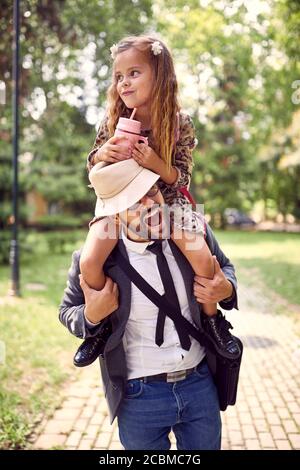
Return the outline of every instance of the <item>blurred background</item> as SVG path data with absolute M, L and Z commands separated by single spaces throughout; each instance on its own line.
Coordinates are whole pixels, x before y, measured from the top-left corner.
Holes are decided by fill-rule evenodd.
M 56 394 L 70 373 L 70 353 L 79 342 L 66 334 L 57 322 L 57 309 L 64 287 L 72 251 L 83 243 L 94 208 L 94 193 L 88 187 L 85 159 L 93 144 L 98 126 L 105 109 L 105 94 L 110 82 L 110 47 L 125 35 L 157 31 L 173 53 L 180 89 L 181 107 L 193 117 L 198 143 L 194 153 L 195 164 L 191 189 L 198 202 L 204 204 L 206 216 L 215 230 L 222 247 L 236 265 L 240 282 L 254 284 L 267 296 L 275 293 L 281 299 L 276 308 L 294 315 L 300 303 L 299 275 L 300 249 L 299 239 L 300 225 L 300 4 L 298 0 L 198 0 L 182 1 L 152 0 L 25 0 L 21 2 L 20 69 L 20 147 L 19 158 L 21 289 L 22 299 L 7 299 L 10 271 L 8 264 L 12 216 L 12 1 L 0 0 L 0 297 L 0 339 L 6 346 L 6 359 L 0 368 L 0 444 L 4 448 L 24 447 L 33 422 L 56 403 Z

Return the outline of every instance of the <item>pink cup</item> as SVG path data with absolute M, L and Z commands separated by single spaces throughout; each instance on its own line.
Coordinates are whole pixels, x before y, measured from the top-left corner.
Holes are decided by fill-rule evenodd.
M 145 136 L 140 135 L 141 129 L 141 122 L 136 120 L 125 118 L 120 117 L 115 131 L 115 136 L 125 137 L 128 140 L 122 139 L 127 152 L 129 150 L 130 154 L 130 148 L 135 146 L 135 144 L 139 142 L 143 142 L 148 146 L 148 138 L 144 137 Z

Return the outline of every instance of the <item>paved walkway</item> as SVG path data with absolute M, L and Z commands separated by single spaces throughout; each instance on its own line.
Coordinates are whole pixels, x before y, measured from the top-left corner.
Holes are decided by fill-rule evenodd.
M 242 287 L 239 292 L 240 300 L 240 312 L 231 312 L 227 316 L 235 327 L 234 331 L 244 342 L 244 355 L 241 373 L 237 405 L 229 408 L 222 414 L 223 428 L 222 448 L 226 450 L 231 449 L 300 449 L 300 397 L 299 378 L 300 360 L 299 327 L 292 318 L 281 315 L 273 315 L 269 313 L 270 307 L 267 301 L 253 291 Z M 118 436 L 117 424 L 110 425 L 100 380 L 99 364 L 95 364 L 82 370 L 74 368 L 74 379 L 66 388 L 64 394 L 65 398 L 60 409 L 56 410 L 52 418 L 41 423 L 31 439 L 33 449 L 82 449 L 113 450 L 122 449 Z M 171 435 L 172 449 L 176 449 L 174 436 Z

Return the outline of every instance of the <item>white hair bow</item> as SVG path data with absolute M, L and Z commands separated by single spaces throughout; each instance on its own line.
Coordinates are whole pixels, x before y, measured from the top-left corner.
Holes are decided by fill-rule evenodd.
M 110 47 L 111 55 L 111 56 L 114 60 L 116 56 L 118 51 L 118 46 L 115 44 L 114 43 L 112 47 Z
M 160 43 L 159 41 L 156 41 L 152 43 L 151 48 L 152 51 L 154 55 L 159 55 L 163 49 L 163 47 Z

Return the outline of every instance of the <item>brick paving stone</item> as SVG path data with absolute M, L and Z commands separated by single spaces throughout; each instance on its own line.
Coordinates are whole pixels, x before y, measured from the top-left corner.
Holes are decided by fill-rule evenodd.
M 111 426 L 109 417 L 107 415 L 104 420 L 101 427 L 102 432 L 112 432 L 112 426 Z M 113 424 L 116 425 L 116 424 L 117 423 Z
M 101 432 L 98 437 L 95 443 L 95 447 L 97 448 L 104 449 L 108 449 L 111 438 L 111 433 L 107 432 L 103 433 L 104 432 Z
M 276 399 L 274 399 L 273 404 L 275 407 L 276 408 L 284 408 L 286 405 L 285 401 L 280 397 L 276 397 Z
M 269 402 L 270 400 L 270 398 L 268 394 L 264 391 L 260 392 L 258 392 L 257 395 L 260 402 L 264 402 L 265 405 L 265 402 Z
M 116 425 L 114 429 L 113 428 L 112 436 L 112 440 L 114 441 L 118 441 L 119 439 L 119 433 L 118 428 Z
M 48 421 L 43 431 L 43 433 L 48 434 L 69 434 L 73 427 L 74 419 L 70 420 L 53 420 L 55 419 Z
M 292 416 L 297 425 L 300 426 L 300 413 L 292 413 Z
M 104 422 L 105 418 L 105 416 L 100 412 L 95 412 L 95 413 L 90 420 L 90 424 L 95 424 L 99 426 Z
M 81 439 L 82 433 L 81 431 L 72 431 L 68 437 L 66 441 L 66 445 L 68 446 L 77 447 Z
M 258 433 L 259 440 L 261 444 L 262 448 L 274 448 L 275 446 L 275 444 L 272 436 L 271 433 L 267 432 L 260 432 L 262 433 Z
M 295 449 L 299 450 L 300 448 L 300 434 L 289 433 L 288 436 L 289 439 L 292 445 L 292 448 Z
M 289 402 L 294 401 L 295 397 L 295 395 L 289 392 L 285 392 L 285 401 Z
M 71 396 L 79 398 L 89 398 L 90 392 L 90 390 L 83 387 L 77 388 L 75 386 L 73 390 L 72 388 Z
M 247 402 L 245 401 L 239 401 L 241 400 L 238 401 L 239 405 L 239 412 L 249 412 L 249 406 Z
M 287 436 L 282 426 L 278 426 L 272 425 L 271 424 L 270 431 L 272 435 L 275 440 L 277 439 L 279 440 L 283 439 L 287 439 Z
M 100 412 L 105 415 L 109 414 L 107 412 L 107 404 L 105 399 L 104 399 L 95 407 L 97 408 L 95 408 L 97 412 Z
M 264 412 L 274 412 L 275 409 L 273 404 L 271 403 L 273 402 L 268 401 L 267 402 L 263 402 L 263 406 L 261 402 L 261 406 L 263 407 Z
M 282 424 L 286 432 L 291 433 L 297 433 L 298 431 L 298 429 L 294 421 L 292 420 L 282 420 Z
M 68 421 L 73 419 L 74 420 L 78 417 L 80 410 L 81 409 L 75 408 L 64 408 L 56 410 L 53 416 L 53 420 L 66 420 Z
M 221 449 L 224 450 L 230 450 L 230 446 L 229 441 L 228 439 L 222 438 Z
M 239 418 L 242 425 L 245 424 L 252 424 L 253 422 L 253 420 L 251 414 L 248 412 L 240 412 L 239 414 Z
M 86 418 L 78 418 L 73 425 L 73 430 L 78 431 L 82 431 L 82 432 L 86 429 L 88 425 L 88 421 L 90 421 Z
M 92 439 L 82 439 L 80 442 L 79 446 L 76 448 L 79 450 L 91 450 L 93 447 L 94 440 Z
M 264 412 L 263 412 L 262 408 L 258 407 L 257 408 L 253 408 L 251 409 L 251 413 L 253 417 L 253 418 L 258 419 L 264 418 L 265 416 Z
M 229 406 L 224 414 L 226 414 L 226 417 L 229 421 L 232 418 L 236 418 L 237 416 L 237 411 L 234 406 L 233 408 L 232 405 L 230 408 Z
M 292 448 L 290 442 L 287 440 L 275 440 L 276 448 L 279 450 L 291 450 Z
M 289 410 L 292 412 L 299 413 L 300 411 L 300 407 L 296 401 L 287 401 L 287 405 Z
M 233 431 L 229 430 L 229 440 L 232 445 L 242 445 L 244 441 L 242 434 L 240 431 Z
M 268 432 L 270 427 L 270 426 L 265 419 L 255 419 L 255 422 L 254 420 L 256 430 L 260 432 Z
M 228 426 L 229 426 L 231 430 L 236 431 L 241 431 L 241 425 L 238 419 L 234 418 L 231 418 L 228 422 Z
M 85 430 L 84 429 L 83 438 L 86 439 L 96 439 L 96 437 L 100 430 L 100 427 L 97 425 L 95 425 L 89 424 Z
M 64 401 L 64 408 L 82 408 L 84 405 L 85 407 L 85 402 L 84 398 L 71 397 Z
M 124 450 L 123 446 L 122 445 L 119 441 L 112 441 L 111 444 L 110 444 L 108 449 L 111 450 Z
M 270 400 L 276 407 L 276 400 L 281 399 L 281 397 L 279 391 L 275 388 L 273 386 L 272 390 L 269 391 Z
M 248 395 L 247 402 L 251 410 L 253 407 L 257 407 L 258 403 L 259 405 L 258 399 L 256 395 L 254 396 L 253 397 Z
M 90 397 L 86 403 L 87 406 L 97 407 L 101 400 L 101 397 L 97 396 L 93 396 L 95 397 Z
M 282 419 L 287 419 L 291 417 L 291 416 L 287 408 L 277 408 L 276 412 L 278 416 Z
M 246 439 L 245 442 L 245 449 L 248 450 L 261 450 L 261 448 L 260 443 L 258 439 Z
M 272 424 L 276 425 L 280 425 L 281 421 L 279 417 L 276 413 L 268 413 L 267 411 L 266 416 L 267 421 L 271 426 Z
M 244 438 L 247 439 L 257 439 L 257 433 L 254 427 L 250 425 L 243 425 L 242 428 L 242 433 Z
M 38 449 L 48 450 L 53 448 L 54 447 L 62 446 L 65 444 L 66 440 L 66 436 L 62 434 L 44 434 L 40 436 L 39 436 L 36 442 L 35 443 L 35 448 Z
M 94 415 L 95 411 L 95 407 L 93 406 L 85 406 L 80 416 L 82 418 L 90 418 Z

